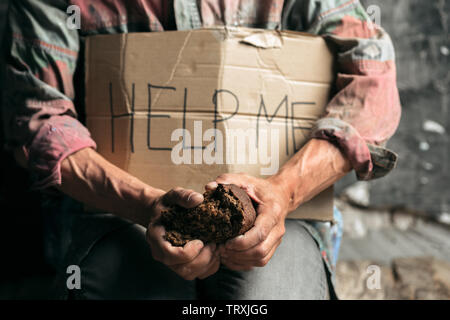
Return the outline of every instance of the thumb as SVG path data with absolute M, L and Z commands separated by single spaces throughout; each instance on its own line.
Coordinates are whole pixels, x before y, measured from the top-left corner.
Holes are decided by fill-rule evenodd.
M 192 208 L 202 203 L 204 199 L 202 194 L 189 189 L 178 188 L 174 188 L 166 193 L 163 197 L 163 203 L 166 205 L 173 205 L 175 204 L 185 208 Z

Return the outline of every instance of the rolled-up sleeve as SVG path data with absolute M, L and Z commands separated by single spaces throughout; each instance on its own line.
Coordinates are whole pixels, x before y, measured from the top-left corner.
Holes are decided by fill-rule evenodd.
M 342 0 L 300 1 L 291 6 L 291 19 L 302 21 L 301 27 L 308 32 L 324 36 L 336 50 L 337 62 L 336 93 L 328 105 L 324 116 L 318 120 L 311 133 L 312 138 L 326 139 L 337 145 L 350 161 L 359 180 L 368 180 L 384 176 L 396 166 L 397 154 L 385 148 L 388 140 L 395 132 L 399 124 L 401 113 L 401 106 L 396 81 L 396 71 L 394 47 L 388 34 L 379 26 L 373 23 L 358 0 Z M 295 9 L 303 11 L 295 13 Z
M 79 47 L 79 40 L 77 30 L 70 30 L 66 25 L 67 16 L 65 11 L 67 7 L 62 1 L 58 6 L 35 0 L 11 2 L 8 17 L 9 28 L 7 34 L 9 43 L 6 53 L 5 87 L 3 96 L 2 111 L 6 148 L 12 150 L 21 150 L 27 161 L 27 165 L 33 176 L 36 188 L 44 188 L 60 184 L 61 180 L 60 165 L 62 160 L 74 152 L 87 147 L 96 148 L 95 142 L 91 138 L 89 131 L 77 120 L 77 114 L 73 103 L 74 95 L 73 76 L 76 66 Z

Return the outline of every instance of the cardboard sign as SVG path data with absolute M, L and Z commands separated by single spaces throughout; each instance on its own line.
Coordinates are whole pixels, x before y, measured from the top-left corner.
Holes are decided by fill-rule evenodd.
M 314 123 L 324 113 L 334 78 L 333 67 L 333 56 L 322 38 L 295 32 L 240 28 L 211 28 L 186 31 L 101 35 L 88 38 L 86 46 L 86 103 L 87 125 L 98 146 L 98 152 L 114 164 L 152 186 L 167 190 L 179 186 L 203 192 L 205 184 L 220 174 L 230 172 L 244 172 L 261 177 L 272 175 L 296 152 L 303 146 Z M 333 191 L 331 187 L 290 214 L 289 218 L 333 220 Z

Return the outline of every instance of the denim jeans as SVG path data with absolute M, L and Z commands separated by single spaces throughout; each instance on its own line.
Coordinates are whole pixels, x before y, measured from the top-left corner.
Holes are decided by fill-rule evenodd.
M 68 290 L 65 286 L 65 279 L 68 275 L 61 271 L 61 278 L 58 282 L 61 290 L 65 291 L 65 297 L 79 299 L 240 299 L 329 299 L 329 279 L 318 246 L 300 220 L 286 220 L 286 232 L 280 245 L 266 267 L 257 267 L 250 271 L 236 272 L 221 266 L 217 273 L 203 280 L 186 281 L 161 263 L 154 260 L 145 238 L 145 228 L 110 215 L 84 215 L 76 218 L 71 231 L 71 245 L 62 264 L 63 270 L 72 264 L 77 264 L 81 271 L 81 289 Z M 107 224 L 114 225 L 107 233 L 98 239 L 92 234 L 104 231 Z

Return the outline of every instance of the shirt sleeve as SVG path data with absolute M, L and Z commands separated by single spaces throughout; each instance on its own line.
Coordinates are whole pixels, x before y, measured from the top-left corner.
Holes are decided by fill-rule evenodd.
M 12 150 L 22 150 L 34 180 L 34 188 L 44 188 L 60 184 L 61 180 L 60 165 L 63 159 L 74 152 L 87 147 L 96 148 L 95 142 L 91 139 L 89 131 L 77 120 L 77 114 L 73 103 L 74 95 L 73 76 L 76 66 L 79 47 L 78 31 L 69 29 L 66 23 L 68 18 L 66 11 L 68 5 L 62 1 L 47 2 L 36 0 L 12 1 L 9 9 L 7 39 L 9 43 L 6 47 L 6 64 L 4 98 L 2 106 L 2 116 L 4 124 L 6 148 Z
M 287 6 L 290 11 L 284 22 L 308 32 L 324 36 L 335 49 L 337 58 L 336 94 L 327 106 L 325 116 L 318 120 L 310 137 L 328 140 L 336 144 L 347 157 L 360 180 L 369 180 L 384 176 L 396 166 L 397 154 L 385 148 L 387 141 L 395 132 L 399 124 L 401 113 L 401 106 L 396 81 L 395 53 L 390 37 L 381 27 L 373 23 L 358 0 L 326 0 L 320 1 L 306 0 L 288 1 Z

